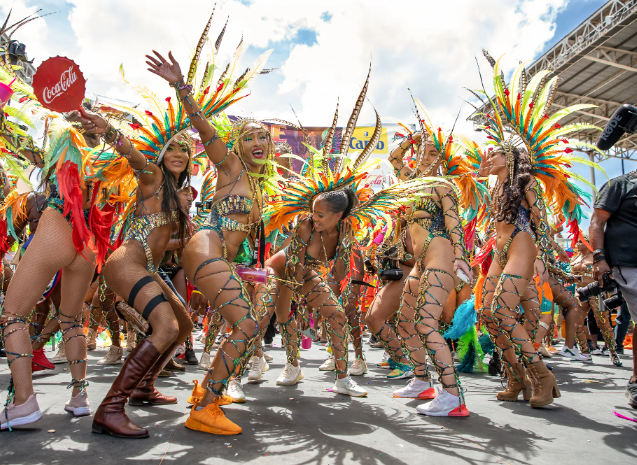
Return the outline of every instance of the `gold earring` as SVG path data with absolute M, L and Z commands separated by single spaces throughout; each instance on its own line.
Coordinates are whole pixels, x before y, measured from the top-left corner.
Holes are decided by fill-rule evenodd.
M 514 172 L 514 157 L 512 152 L 508 152 L 506 155 L 506 163 L 509 173 L 509 178 L 511 182 L 513 182 Z

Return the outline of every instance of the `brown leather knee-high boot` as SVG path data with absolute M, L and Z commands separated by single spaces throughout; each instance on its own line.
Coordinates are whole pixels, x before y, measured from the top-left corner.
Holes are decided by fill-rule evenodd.
M 130 395 L 153 366 L 161 355 L 152 343 L 144 338 L 127 358 L 119 374 L 95 414 L 92 427 L 92 431 L 96 433 L 106 433 L 116 437 L 127 438 L 149 438 L 148 430 L 137 425 L 128 418 L 125 412 L 125 404 Z
M 160 357 L 131 394 L 129 404 L 136 406 L 147 404 L 154 405 L 165 405 L 177 403 L 177 398 L 173 396 L 164 396 L 155 388 L 154 383 L 164 366 L 172 356 L 179 344 L 174 342 Z

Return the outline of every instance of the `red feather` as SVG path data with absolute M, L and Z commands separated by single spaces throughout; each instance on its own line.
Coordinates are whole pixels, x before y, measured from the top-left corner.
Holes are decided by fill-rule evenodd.
M 67 217 L 70 212 L 71 218 L 73 242 L 80 255 L 91 238 L 91 234 L 85 222 L 83 208 L 83 198 L 80 179 L 77 165 L 69 161 L 65 161 L 58 170 L 57 177 L 60 194 L 64 202 L 64 207 L 63 216 Z
M 8 239 L 8 232 L 7 219 L 3 217 L 0 221 L 0 257 L 3 257 L 9 248 Z M 2 266 L 0 262 L 0 271 Z

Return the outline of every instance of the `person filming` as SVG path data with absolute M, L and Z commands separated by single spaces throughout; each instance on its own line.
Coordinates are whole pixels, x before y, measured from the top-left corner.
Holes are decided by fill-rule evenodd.
M 608 308 L 615 308 L 625 301 L 633 321 L 637 322 L 637 250 L 634 240 L 637 235 L 637 169 L 627 174 L 616 177 L 607 182 L 600 190 L 596 200 L 590 226 L 590 237 L 594 253 L 593 274 L 598 283 L 592 283 L 598 290 L 596 295 L 601 295 Z M 632 408 L 637 408 L 637 345 L 633 345 L 633 372 L 626 389 L 626 396 Z M 637 338 L 637 324 L 632 335 Z

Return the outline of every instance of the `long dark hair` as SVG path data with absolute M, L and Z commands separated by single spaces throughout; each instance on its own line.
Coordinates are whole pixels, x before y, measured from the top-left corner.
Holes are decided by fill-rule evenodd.
M 508 178 L 503 185 L 502 197 L 500 200 L 500 210 L 497 216 L 497 221 L 512 224 L 516 221 L 521 203 L 525 195 L 525 189 L 532 179 L 532 169 L 529 157 L 525 151 L 521 151 L 516 148 L 512 148 L 513 160 L 514 165 L 513 176 Z
M 190 219 L 189 214 L 185 209 L 177 192 L 186 186 L 190 186 L 190 176 L 191 150 L 189 144 L 188 148 L 189 158 L 186 169 L 180 174 L 177 181 L 171 172 L 164 166 L 165 156 L 158 165 L 162 172 L 164 179 L 164 186 L 161 209 L 170 219 L 173 211 L 178 211 L 179 233 L 179 240 L 183 242 L 189 230 Z

